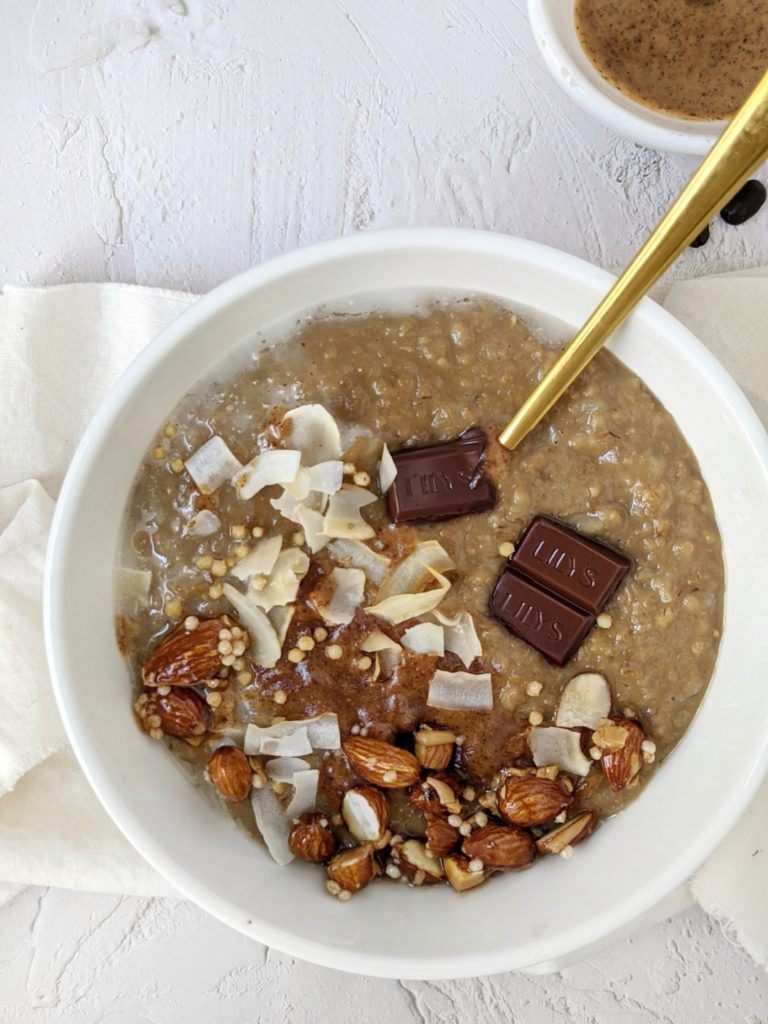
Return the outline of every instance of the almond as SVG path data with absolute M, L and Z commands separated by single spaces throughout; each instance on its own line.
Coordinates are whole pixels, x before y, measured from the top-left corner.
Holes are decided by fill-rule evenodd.
M 374 863 L 373 850 L 370 845 L 366 844 L 344 850 L 336 855 L 328 864 L 326 868 L 326 873 L 329 880 L 334 882 L 347 892 L 354 893 L 365 887 L 372 879 L 374 872 Z
M 502 869 L 513 869 L 527 865 L 532 861 L 534 854 L 534 845 L 531 836 L 521 829 L 499 824 L 491 823 L 476 830 L 463 841 L 462 851 L 468 858 L 481 860 L 485 866 Z
M 420 765 L 415 756 L 409 752 L 385 742 L 360 736 L 351 736 L 342 743 L 343 749 L 352 767 L 365 781 L 383 788 L 404 788 L 412 785 L 418 780 L 420 773 Z
M 415 743 L 415 756 L 424 768 L 434 771 L 441 771 L 449 765 L 453 756 L 456 734 L 448 730 L 439 730 L 423 725 L 414 735 Z
M 168 694 L 162 695 L 153 693 L 146 706 L 146 714 L 143 719 L 144 727 L 149 730 L 155 716 L 160 720 L 159 728 L 166 734 L 179 737 L 194 737 L 203 736 L 207 731 L 210 721 L 210 713 L 208 707 L 201 697 L 193 690 L 178 688 L 172 688 Z
M 632 719 L 616 718 L 602 721 L 592 736 L 593 743 L 602 753 L 601 761 L 606 780 L 613 791 L 621 791 L 637 777 L 643 762 L 641 746 L 645 737 L 642 729 L 638 723 Z
M 539 838 L 536 843 L 537 848 L 541 853 L 554 854 L 559 854 L 568 846 L 573 846 L 585 839 L 593 831 L 598 819 L 597 811 L 587 811 L 578 815 L 558 828 Z
M 224 799 L 233 802 L 245 800 L 251 792 L 253 771 L 247 757 L 242 750 L 234 746 L 222 746 L 215 751 L 208 763 L 206 770 L 207 777 Z
M 476 887 L 484 882 L 488 876 L 486 870 L 474 871 L 469 870 L 469 859 L 460 855 L 452 855 L 444 859 L 443 863 L 447 880 L 455 891 L 462 892 Z
M 378 844 L 386 833 L 389 817 L 389 810 L 385 795 L 380 791 L 370 786 L 356 788 L 345 792 L 342 804 L 342 815 L 349 831 L 358 842 Z
M 462 788 L 460 781 L 456 778 L 443 773 L 430 775 L 412 788 L 409 794 L 409 798 L 412 804 L 424 813 L 429 813 L 445 817 L 452 813 L 459 813 L 461 809 L 459 798 Z
M 461 838 L 459 831 L 448 823 L 447 819 L 441 816 L 427 813 L 426 818 L 426 850 L 431 856 L 439 858 L 447 855 L 455 850 Z
M 145 686 L 193 686 L 219 675 L 225 668 L 224 659 L 232 655 L 232 651 L 227 651 L 227 644 L 232 647 L 233 643 L 242 642 L 247 646 L 249 642 L 248 634 L 225 615 L 212 619 L 200 619 L 194 629 L 188 630 L 183 624 L 156 647 L 143 666 L 142 679 Z M 224 630 L 238 634 L 230 638 L 219 636 Z
M 336 850 L 337 843 L 327 817 L 319 813 L 308 813 L 301 816 L 294 825 L 289 835 L 288 843 L 291 851 L 297 858 L 314 863 L 321 863 L 332 857 Z
M 535 776 L 520 778 L 512 776 L 503 780 L 497 791 L 498 812 L 510 824 L 525 827 L 540 825 L 553 819 L 572 802 L 572 797 L 555 781 Z
M 425 844 L 417 839 L 408 839 L 391 847 L 391 860 L 414 885 L 434 884 L 438 882 L 445 876 L 439 861 L 433 856 L 427 853 Z

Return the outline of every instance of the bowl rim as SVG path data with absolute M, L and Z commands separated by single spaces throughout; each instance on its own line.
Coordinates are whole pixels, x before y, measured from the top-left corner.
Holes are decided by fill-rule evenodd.
M 550 14 L 552 0 L 527 0 L 529 22 L 535 43 L 550 73 L 561 89 L 586 112 L 620 135 L 644 146 L 664 152 L 693 155 L 704 155 L 709 151 L 726 125 L 728 121 L 692 121 L 644 108 L 642 104 L 624 95 L 607 81 L 601 79 L 601 86 L 591 79 L 572 58 Z M 669 121 L 668 126 L 659 122 L 660 118 Z M 709 130 L 703 131 L 701 126 L 706 126 Z
M 404 960 L 353 950 L 340 957 L 338 950 L 315 940 L 298 937 L 288 928 L 255 921 L 247 929 L 229 901 L 213 893 L 174 860 L 127 807 L 97 755 L 89 751 L 88 736 L 78 721 L 74 686 L 58 668 L 62 642 L 60 626 L 67 599 L 67 588 L 57 569 L 63 560 L 69 535 L 74 528 L 72 515 L 90 471 L 90 456 L 114 427 L 122 407 L 145 376 L 195 329 L 239 297 L 291 272 L 340 257 L 405 249 L 479 251 L 505 259 L 525 258 L 534 263 L 545 261 L 592 287 L 609 287 L 615 277 L 578 258 L 538 243 L 485 231 L 445 228 L 411 228 L 356 234 L 302 248 L 245 271 L 194 302 L 153 339 L 133 361 L 102 402 L 77 449 L 58 499 L 51 531 L 44 586 L 44 615 L 46 651 L 56 700 L 70 742 L 86 777 L 113 821 L 142 856 L 180 892 L 215 917 L 247 935 L 287 953 L 334 969 L 348 970 L 380 977 L 423 978 L 451 978 L 486 975 L 552 960 L 609 936 L 648 909 L 688 878 L 712 852 L 745 809 L 768 770 L 768 736 L 749 756 L 745 783 L 729 802 L 715 809 L 692 844 L 661 873 L 643 887 L 630 891 L 622 902 L 567 931 L 532 941 L 526 962 L 511 962 L 509 950 L 501 949 L 496 953 L 437 954 Z M 768 477 L 768 436 L 748 401 L 715 357 L 675 318 L 647 297 L 640 303 L 645 315 L 674 335 L 675 341 L 715 382 L 727 403 L 733 408 Z

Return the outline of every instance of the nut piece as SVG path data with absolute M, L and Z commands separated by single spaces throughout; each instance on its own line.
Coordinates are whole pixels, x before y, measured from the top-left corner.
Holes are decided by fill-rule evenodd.
M 351 736 L 342 743 L 343 749 L 352 767 L 365 781 L 383 788 L 404 788 L 412 785 L 418 780 L 420 773 L 420 765 L 415 756 L 407 751 L 385 742 L 360 736 Z
M 414 806 L 425 814 L 429 813 L 445 817 L 453 813 L 459 813 L 461 809 L 459 797 L 462 790 L 462 786 L 458 779 L 443 773 L 430 775 L 419 783 L 409 792 L 409 799 Z
M 206 770 L 207 777 L 224 799 L 233 802 L 245 800 L 251 792 L 253 771 L 247 757 L 242 750 L 234 746 L 222 746 L 215 751 L 208 763 Z
M 192 686 L 214 677 L 226 667 L 223 660 L 226 656 L 218 649 L 223 645 L 219 634 L 224 630 L 238 630 L 241 635 L 237 638 L 247 645 L 249 641 L 247 633 L 236 626 L 227 615 L 211 619 L 200 619 L 196 628 L 189 630 L 183 625 L 164 640 L 152 653 L 143 666 L 142 679 L 145 686 Z
M 498 812 L 508 823 L 523 827 L 530 827 L 543 824 L 553 819 L 572 803 L 572 797 L 562 789 L 558 783 L 549 779 L 532 776 L 521 778 L 512 776 L 503 780 L 497 791 Z
M 621 791 L 636 778 L 643 764 L 642 743 L 645 737 L 642 729 L 637 722 L 627 718 L 616 718 L 603 720 L 593 734 L 592 741 L 594 745 L 602 754 L 601 761 L 606 779 L 610 787 L 615 791 Z
M 601 720 L 609 715 L 612 702 L 611 688 L 605 676 L 599 673 L 581 673 L 565 684 L 560 696 L 555 715 L 555 725 L 570 728 L 585 728 L 595 729 Z
M 154 692 L 146 706 L 146 715 L 143 720 L 145 729 L 154 716 L 160 719 L 160 727 L 165 734 L 180 737 L 194 737 L 203 736 L 207 731 L 210 721 L 210 712 L 205 702 L 195 691 L 173 687 L 168 694 L 161 695 Z
M 342 804 L 342 815 L 349 831 L 358 842 L 363 843 L 369 842 L 375 844 L 381 841 L 386 831 L 389 818 L 389 808 L 383 793 L 372 787 L 359 787 L 345 792 Z
M 327 865 L 326 872 L 328 879 L 337 883 L 344 890 L 354 893 L 365 887 L 371 881 L 374 871 L 374 864 L 373 851 L 371 845 L 367 844 L 344 850 L 336 855 Z
M 480 859 L 487 868 L 511 869 L 523 867 L 532 861 L 534 854 L 534 845 L 530 835 L 519 828 L 492 823 L 478 829 L 465 839 L 462 846 L 463 853 L 470 859 Z
M 537 839 L 536 846 L 539 852 L 549 854 L 560 854 L 566 847 L 575 845 L 588 837 L 593 830 L 598 820 L 598 815 L 596 811 L 587 811 L 578 815 L 558 828 Z
M 455 735 L 452 731 L 434 729 L 428 726 L 422 726 L 415 734 L 415 756 L 424 768 L 435 771 L 441 771 L 449 765 L 452 758 L 454 749 Z
M 414 885 L 434 884 L 438 882 L 445 876 L 439 861 L 434 857 L 428 854 L 424 843 L 415 839 L 410 839 L 392 846 L 391 858 L 393 862 Z
M 488 876 L 485 870 L 475 872 L 469 870 L 469 859 L 460 855 L 452 855 L 444 859 L 443 863 L 447 880 L 455 891 L 463 892 L 478 886 L 484 882 Z
M 461 837 L 458 829 L 449 824 L 446 818 L 435 814 L 426 813 L 426 851 L 431 857 L 441 858 L 454 851 L 458 845 Z
M 308 813 L 300 816 L 290 832 L 288 842 L 290 850 L 297 858 L 314 863 L 321 863 L 332 857 L 338 845 L 328 820 L 322 813 Z

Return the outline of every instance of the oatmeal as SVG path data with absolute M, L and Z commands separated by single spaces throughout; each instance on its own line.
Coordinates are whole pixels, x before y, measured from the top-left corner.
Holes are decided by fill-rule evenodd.
M 762 0 L 656 0 L 652 3 L 641 3 L 636 0 L 577 0 L 575 7 L 576 28 L 584 51 L 603 77 L 634 100 L 672 115 L 693 119 L 726 119 L 735 113 L 759 81 L 768 65 L 768 9 Z
M 712 504 L 693 455 L 671 417 L 637 377 L 609 353 L 600 352 L 544 422 L 511 454 L 495 439 L 559 351 L 513 313 L 486 299 L 435 303 L 426 312 L 313 318 L 284 344 L 255 351 L 248 365 L 186 399 L 159 433 L 137 477 L 126 526 L 124 578 L 147 599 L 123 606 L 119 632 L 133 664 L 139 722 L 216 791 L 239 821 L 262 835 L 275 859 L 325 862 L 329 892 L 344 899 L 379 873 L 420 885 L 447 879 L 457 890 L 474 888 L 496 870 L 525 866 L 541 853 L 569 855 L 572 847 L 635 795 L 686 730 L 703 696 L 717 656 L 722 614 L 723 564 Z M 579 641 L 556 655 L 521 631 L 517 636 L 491 615 L 490 594 L 507 574 L 581 616 Z M 609 576 L 607 589 L 583 602 L 545 574 L 569 569 L 551 550 L 541 577 L 527 555 L 526 529 L 544 530 L 581 553 L 602 550 Z M 470 488 L 452 487 L 452 472 Z

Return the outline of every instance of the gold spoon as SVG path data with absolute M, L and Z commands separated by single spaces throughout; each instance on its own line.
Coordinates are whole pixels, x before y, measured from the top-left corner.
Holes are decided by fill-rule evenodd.
M 542 419 L 661 275 L 739 189 L 768 155 L 768 74 L 767 72 L 712 148 L 682 192 L 638 253 L 562 354 L 545 375 L 500 435 L 500 442 L 512 451 Z

